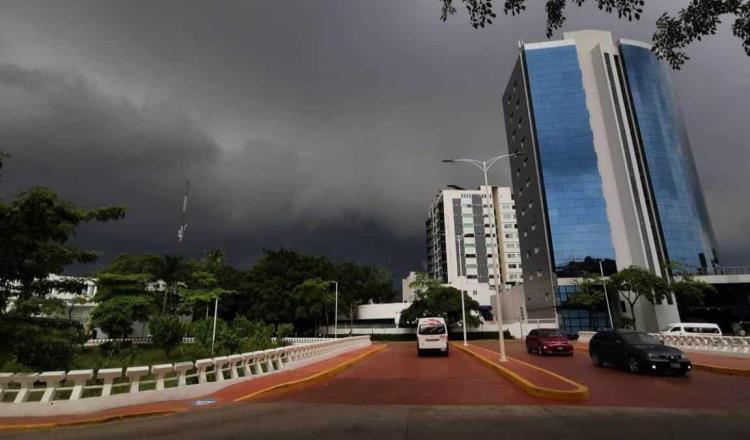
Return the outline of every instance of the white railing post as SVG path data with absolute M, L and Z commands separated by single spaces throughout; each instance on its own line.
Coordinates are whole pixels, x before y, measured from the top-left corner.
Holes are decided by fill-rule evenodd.
M 99 369 L 97 373 L 97 378 L 103 380 L 103 385 L 101 395 L 103 397 L 110 396 L 114 379 L 122 377 L 123 368 L 108 368 L 104 369 Z
M 215 375 L 215 381 L 224 381 L 225 379 L 223 372 L 223 368 L 228 362 L 228 357 L 224 356 L 213 358 L 213 362 Z
M 54 371 L 52 372 L 44 372 L 39 375 L 39 380 L 45 383 L 46 387 L 43 395 L 40 401 L 43 403 L 47 403 L 53 400 L 55 396 L 56 389 L 60 382 L 64 379 L 66 375 L 64 371 Z
M 130 379 L 130 393 L 137 393 L 140 389 L 140 381 L 142 376 L 148 375 L 150 370 L 148 366 L 139 366 L 135 367 L 127 367 L 125 375 Z
M 213 359 L 200 359 L 195 362 L 196 368 L 198 372 L 199 384 L 208 383 L 206 370 L 209 366 L 213 365 Z
M 30 388 L 32 387 L 38 376 L 38 373 L 15 373 L 12 381 L 19 384 L 20 388 L 16 395 L 13 403 L 20 403 L 25 402 L 28 398 L 30 392 Z
M 72 370 L 67 373 L 67 379 L 73 381 L 74 383 L 73 389 L 69 398 L 69 400 L 79 400 L 82 396 L 87 380 L 94 378 L 94 372 L 93 368 L 88 370 Z
M 163 390 L 165 387 L 165 375 L 174 371 L 172 364 L 159 364 L 151 367 L 151 374 L 156 376 L 156 381 L 155 390 Z
M 230 379 L 239 379 L 239 374 L 237 369 L 239 364 L 242 360 L 242 355 L 236 354 L 228 357 L 230 375 Z
M 187 362 L 179 362 L 174 364 L 173 368 L 174 372 L 178 374 L 178 382 L 177 386 L 180 387 L 187 386 L 187 381 L 186 376 L 188 371 L 194 368 L 194 363 L 189 361 Z
M 15 375 L 12 373 L 0 373 L 0 402 L 2 402 L 7 386 L 12 380 L 12 377 Z

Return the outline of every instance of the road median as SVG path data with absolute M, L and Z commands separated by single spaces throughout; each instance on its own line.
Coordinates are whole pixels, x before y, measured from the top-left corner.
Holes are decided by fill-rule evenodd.
M 498 353 L 475 345 L 464 346 L 458 343 L 452 343 L 455 347 L 467 353 L 489 367 L 508 380 L 523 390 L 526 394 L 543 399 L 569 401 L 583 401 L 589 399 L 589 390 L 586 386 L 546 369 L 509 357 L 508 362 L 502 363 L 497 361 Z

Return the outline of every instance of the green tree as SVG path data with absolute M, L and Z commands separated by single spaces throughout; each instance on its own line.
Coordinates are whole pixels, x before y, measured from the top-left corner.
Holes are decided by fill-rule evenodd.
M 22 192 L 8 204 L 0 199 L 0 314 L 5 313 L 8 308 L 8 299 L 12 296 L 16 297 L 16 306 L 33 297 L 44 297 L 56 288 L 64 289 L 69 287 L 68 282 L 49 280 L 50 273 L 62 273 L 66 266 L 77 263 L 90 263 L 96 261 L 99 256 L 98 252 L 82 249 L 70 243 L 77 227 L 83 223 L 94 222 L 103 222 L 123 218 L 125 210 L 121 207 L 104 207 L 91 210 L 80 208 L 65 200 L 47 188 L 37 187 Z
M 162 314 L 149 317 L 149 329 L 152 337 L 153 343 L 163 349 L 168 359 L 173 350 L 179 346 L 185 334 L 185 326 L 180 320 L 178 316 Z
M 306 280 L 294 288 L 294 300 L 296 307 L 294 317 L 296 321 L 307 321 L 312 323 L 312 328 L 317 330 L 319 322 L 323 321 L 328 329 L 329 323 L 328 312 L 329 304 L 333 304 L 335 300 L 333 291 L 331 293 L 330 283 L 316 278 Z
M 716 294 L 717 291 L 715 287 L 701 280 L 697 280 L 687 273 L 680 273 L 675 281 L 671 283 L 670 287 L 676 298 L 679 306 L 699 306 L 704 304 L 704 299 L 707 294 Z
M 400 318 L 400 325 L 414 325 L 420 317 L 443 317 L 450 328 L 460 323 L 462 319 L 461 294 L 463 294 L 464 298 L 466 313 L 467 327 L 476 327 L 481 324 L 480 315 L 480 310 L 478 302 L 472 299 L 466 294 L 452 287 L 442 286 L 429 289 L 419 294 L 414 302 L 406 309 L 402 311 Z
M 665 280 L 646 269 L 636 266 L 630 266 L 625 269 L 609 277 L 608 289 L 618 292 L 619 296 L 629 304 L 631 313 L 632 327 L 636 328 L 635 306 L 638 301 L 643 298 L 652 303 L 662 302 L 669 294 L 669 288 Z
M 576 281 L 577 292 L 569 296 L 566 303 L 567 305 L 585 309 L 587 312 L 589 320 L 589 327 L 593 330 L 597 329 L 594 323 L 594 315 L 596 311 L 600 310 L 605 303 L 604 293 L 601 289 L 602 281 L 599 275 L 595 274 L 587 273 L 581 279 Z
M 132 331 L 133 324 L 137 321 L 146 321 L 153 312 L 155 308 L 152 298 L 141 295 L 125 295 L 115 297 L 101 303 L 92 311 L 90 319 L 92 327 L 98 327 L 107 333 L 110 338 L 117 339 L 124 339 L 128 337 Z
M 732 33 L 742 41 L 742 45 L 746 53 L 750 56 L 750 0 L 690 0 L 687 6 L 679 10 L 675 17 L 664 12 L 656 22 L 657 30 L 653 36 L 653 50 L 657 57 L 664 59 L 676 70 L 689 58 L 683 50 L 694 41 L 715 34 L 722 17 L 727 16 L 734 19 L 732 26 Z M 617 12 L 619 18 L 624 18 L 630 21 L 640 19 L 646 0 L 597 0 L 590 2 L 607 13 Z M 493 0 L 460 0 L 467 10 L 473 28 L 482 28 L 492 24 L 496 17 Z M 581 7 L 586 0 L 546 0 L 545 7 L 547 15 L 546 31 L 549 38 L 562 27 L 566 19 L 566 8 L 569 2 Z M 520 15 L 526 8 L 527 0 L 504 0 L 503 11 L 505 15 Z M 460 1 L 452 0 L 440 0 L 442 9 L 440 18 L 444 21 L 457 12 L 456 4 Z M 650 5 L 660 4 L 654 1 Z
M 438 280 L 430 277 L 428 273 L 422 272 L 416 272 L 415 276 L 415 280 L 410 283 L 409 287 L 415 290 L 415 294 L 419 294 L 420 292 L 439 287 L 441 286 L 441 282 Z

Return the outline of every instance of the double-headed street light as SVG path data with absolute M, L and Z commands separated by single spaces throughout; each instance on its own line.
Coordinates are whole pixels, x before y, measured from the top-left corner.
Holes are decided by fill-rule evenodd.
M 493 157 L 485 161 L 465 158 L 455 159 L 448 159 L 441 161 L 444 163 L 452 163 L 463 162 L 471 164 L 479 168 L 483 173 L 485 187 L 488 193 L 487 198 L 488 202 L 487 206 L 492 209 L 492 215 L 490 216 L 491 238 L 494 237 L 493 244 L 493 258 L 496 304 L 496 318 L 498 326 L 500 355 L 499 361 L 503 362 L 507 362 L 503 332 L 502 315 L 502 306 L 501 304 L 498 268 L 499 263 L 498 260 L 499 246 L 495 215 L 494 199 L 488 183 L 488 172 L 493 165 L 500 159 L 522 155 L 525 153 L 512 153 Z M 503 291 L 505 291 L 505 284 L 503 281 Z

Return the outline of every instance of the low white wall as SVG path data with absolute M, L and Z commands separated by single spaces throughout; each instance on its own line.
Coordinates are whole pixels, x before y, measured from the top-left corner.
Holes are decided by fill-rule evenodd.
M 155 380 L 145 381 L 131 377 L 124 387 L 136 382 L 135 389 L 123 394 L 105 395 L 103 391 L 98 391 L 100 395 L 89 397 L 80 397 L 84 390 L 102 390 L 103 386 L 93 382 L 94 370 L 84 370 L 64 372 L 26 373 L 0 373 L 0 398 L 5 394 L 12 394 L 18 401 L 20 393 L 23 400 L 27 400 L 30 395 L 44 393 L 42 401 L 20 401 L 12 403 L 0 403 L 0 418 L 74 415 L 152 402 L 183 400 L 205 396 L 225 387 L 270 374 L 303 367 L 344 353 L 371 345 L 369 335 L 349 338 L 325 339 L 269 350 L 200 360 L 192 362 L 144 367 L 132 367 L 127 370 L 142 369 L 156 376 Z M 72 386 L 64 387 L 59 386 L 66 375 L 70 379 L 80 374 L 89 375 L 89 379 L 83 379 Z M 139 385 L 155 382 L 158 389 L 160 381 L 162 389 L 139 391 Z M 53 375 L 55 380 L 48 380 L 45 388 L 33 388 L 34 381 L 42 381 Z M 55 400 L 56 393 L 71 390 L 71 396 L 65 400 Z M 176 387 L 165 387 L 165 381 L 179 379 Z M 199 384 L 186 384 L 187 378 L 199 377 Z M 99 380 L 106 376 L 106 369 L 102 369 L 96 374 Z M 10 389 L 8 384 L 21 384 L 20 388 Z M 217 380 L 216 370 L 220 372 L 222 380 Z M 207 379 L 213 374 L 213 382 Z M 194 370 L 193 374 L 187 373 Z

